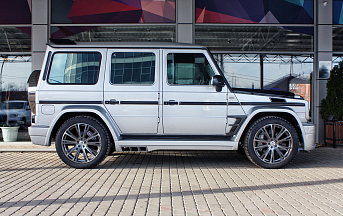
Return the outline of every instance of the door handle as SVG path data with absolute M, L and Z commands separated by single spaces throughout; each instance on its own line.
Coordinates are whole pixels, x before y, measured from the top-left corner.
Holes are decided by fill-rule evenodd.
M 178 105 L 178 102 L 174 100 L 170 100 L 168 101 L 164 101 L 164 105 Z
M 118 103 L 120 102 L 115 99 L 110 99 L 109 104 L 113 105 L 118 104 L 120 104 Z

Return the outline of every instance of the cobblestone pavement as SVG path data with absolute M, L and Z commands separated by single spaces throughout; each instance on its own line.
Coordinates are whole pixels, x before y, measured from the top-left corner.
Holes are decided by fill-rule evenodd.
M 49 146 L 45 146 L 35 145 L 28 141 L 20 141 L 18 142 L 0 142 L 0 152 L 17 151 L 55 151 L 55 146 L 53 145 Z
M 247 158 L 234 152 L 173 152 L 135 153 L 116 153 L 107 157 L 105 161 L 93 169 L 73 169 L 62 163 L 55 152 L 0 152 L 0 215 L 119 215 L 264 215 L 343 215 L 343 148 L 334 149 L 326 147 L 314 149 L 311 153 L 305 152 L 299 152 L 291 165 L 284 169 L 270 170 L 255 167 Z

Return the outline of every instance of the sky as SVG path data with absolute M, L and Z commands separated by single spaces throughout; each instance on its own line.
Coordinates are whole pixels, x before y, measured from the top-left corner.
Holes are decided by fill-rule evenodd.
M 28 79 L 32 71 L 32 62 L 26 62 L 22 61 L 10 62 L 5 62 L 2 72 L 2 89 L 3 91 L 7 89 L 8 88 L 8 84 L 13 84 L 13 83 L 17 86 L 21 86 L 22 88 L 27 85 L 26 84 Z M 1 69 L 2 61 L 0 61 L 0 71 Z M 26 90 L 26 88 L 25 88 L 21 90 Z

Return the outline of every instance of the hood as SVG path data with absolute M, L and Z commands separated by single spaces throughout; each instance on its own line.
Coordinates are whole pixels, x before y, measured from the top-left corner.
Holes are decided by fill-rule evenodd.
M 294 93 L 290 92 L 281 91 L 267 90 L 256 89 L 238 88 L 232 88 L 233 92 L 238 93 L 246 93 L 259 95 L 264 96 L 275 96 L 280 97 L 289 98 L 304 99 L 300 96 L 296 96 Z

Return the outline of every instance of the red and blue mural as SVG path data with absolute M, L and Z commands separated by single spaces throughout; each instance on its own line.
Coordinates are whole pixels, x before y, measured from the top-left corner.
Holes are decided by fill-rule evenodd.
M 314 0 L 210 0 L 196 0 L 196 23 L 254 23 L 279 24 L 313 24 L 313 10 Z
M 109 24 L 132 23 L 175 23 L 175 0 L 95 0 L 51 0 L 52 10 L 52 15 L 51 20 L 53 24 Z M 98 28 L 95 26 L 69 26 L 67 27 L 59 26 L 51 30 L 51 38 L 60 39 L 93 29 Z
M 67 23 L 84 24 L 118 23 L 175 23 L 175 0 L 97 0 L 52 0 L 52 23 L 56 23 L 63 24 Z
M 343 0 L 334 0 L 333 3 L 333 24 L 343 24 Z
M 31 24 L 31 0 L 0 0 L 0 24 Z

